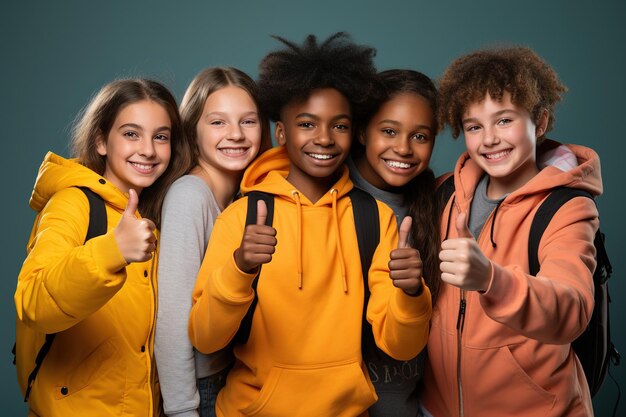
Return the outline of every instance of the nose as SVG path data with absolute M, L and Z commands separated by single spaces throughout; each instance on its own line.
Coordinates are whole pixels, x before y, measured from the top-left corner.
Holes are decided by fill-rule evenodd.
M 406 137 L 397 137 L 393 144 L 393 150 L 396 154 L 404 156 L 410 155 L 412 153 L 412 149 L 410 145 L 410 138 Z
M 151 158 L 155 156 L 156 155 L 156 151 L 155 146 L 153 141 L 150 137 L 149 139 L 143 140 L 140 141 L 138 153 L 140 155 L 147 158 Z
M 492 146 L 497 144 L 501 141 L 500 140 L 497 133 L 495 129 L 491 128 L 484 128 L 483 132 L 483 139 L 482 141 L 485 146 Z
M 327 127 L 321 126 L 319 129 L 318 133 L 313 142 L 321 146 L 326 147 L 330 146 L 334 144 L 334 139 L 331 131 Z
M 235 124 L 230 126 L 232 127 L 229 129 L 227 139 L 233 141 L 240 141 L 244 139 L 245 137 L 243 130 L 240 124 Z

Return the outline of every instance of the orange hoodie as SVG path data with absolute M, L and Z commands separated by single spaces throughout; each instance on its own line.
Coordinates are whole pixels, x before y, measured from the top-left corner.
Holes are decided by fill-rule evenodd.
M 363 416 L 367 409 L 377 398 L 361 359 L 361 324 L 363 309 L 363 283 L 351 202 L 346 196 L 352 185 L 346 168 L 337 183 L 317 203 L 312 203 L 286 180 L 289 163 L 284 147 L 279 147 L 266 152 L 249 167 L 242 182 L 242 191 L 261 190 L 275 195 L 274 222 L 278 243 L 271 262 L 262 266 L 257 290 L 258 299 L 248 343 L 235 347 L 236 363 L 217 401 L 217 416 Z M 235 333 L 253 298 L 251 284 L 254 276 L 240 271 L 235 264 L 232 254 L 240 244 L 245 224 L 247 201 L 245 197 L 228 206 L 216 221 L 194 290 L 189 332 L 193 345 L 202 352 L 213 352 L 227 345 Z M 430 293 L 427 287 L 420 297 L 410 297 L 392 285 L 388 268 L 390 251 L 397 246 L 397 225 L 392 211 L 379 201 L 380 241 L 373 258 L 369 274 L 371 296 L 367 309 L 367 318 L 372 324 L 376 343 L 388 354 L 399 359 L 414 358 L 424 346 L 428 336 L 428 324 L 431 313 Z
M 566 172 L 552 166 L 545 168 L 524 186 L 507 196 L 486 222 L 477 240 L 485 256 L 492 261 L 493 273 L 489 288 L 484 292 L 464 291 L 443 283 L 434 311 L 428 346 L 429 363 L 426 368 L 422 401 L 426 409 L 436 416 L 494 417 L 509 416 L 593 416 L 590 394 L 582 368 L 569 344 L 584 331 L 592 313 L 594 301 L 592 272 L 595 267 L 593 239 L 598 226 L 598 214 L 593 201 L 585 197 L 572 199 L 557 212 L 547 228 L 540 243 L 538 254 L 541 268 L 536 277 L 528 275 L 528 241 L 530 225 L 537 209 L 553 188 L 563 186 L 583 189 L 596 196 L 602 193 L 599 157 L 590 149 L 575 145 L 566 145 L 577 156 L 579 166 Z M 484 172 L 465 154 L 458 160 L 455 170 L 455 195 L 443 210 L 441 236 L 456 237 L 455 219 L 459 212 L 468 212 L 477 184 Z M 466 303 L 464 316 L 460 309 L 462 298 Z M 554 142 L 548 141 L 545 146 L 554 146 Z

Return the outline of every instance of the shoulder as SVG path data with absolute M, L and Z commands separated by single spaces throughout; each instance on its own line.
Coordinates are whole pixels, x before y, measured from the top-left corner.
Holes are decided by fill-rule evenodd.
M 190 175 L 185 175 L 174 182 L 170 187 L 165 197 L 163 205 L 164 209 L 167 207 L 182 208 L 190 208 L 205 209 L 209 206 L 216 206 L 214 195 L 206 183 L 196 176 Z

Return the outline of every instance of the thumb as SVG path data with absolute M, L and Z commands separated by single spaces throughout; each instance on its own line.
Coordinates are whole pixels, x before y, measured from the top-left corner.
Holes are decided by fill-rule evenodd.
M 263 200 L 259 200 L 258 202 L 257 200 L 257 217 L 256 224 L 259 225 L 265 225 L 267 217 L 267 207 L 264 201 Z
M 138 203 L 138 196 L 135 190 L 133 189 L 129 189 L 129 197 L 127 205 L 123 214 L 123 216 L 136 218 L 135 217 L 135 213 L 137 209 Z
M 402 221 L 399 229 L 398 242 L 398 248 L 405 248 L 409 247 L 409 236 L 411 228 L 412 222 L 412 216 L 406 216 Z
M 463 238 L 474 238 L 472 234 L 467 225 L 467 214 L 466 212 L 462 212 L 457 216 L 456 221 L 456 227 L 458 235 L 458 237 Z

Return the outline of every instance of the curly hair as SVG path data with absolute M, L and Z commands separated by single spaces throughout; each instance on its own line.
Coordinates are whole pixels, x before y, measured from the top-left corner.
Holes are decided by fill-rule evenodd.
M 462 116 L 470 104 L 481 101 L 488 93 L 493 100 L 500 100 L 505 92 L 510 92 L 512 103 L 527 110 L 536 125 L 543 111 L 548 112 L 548 125 L 544 134 L 552 129 L 554 118 L 554 108 L 568 88 L 562 84 L 554 70 L 529 47 L 516 47 L 484 49 L 457 58 L 445 71 L 439 82 L 440 102 L 438 117 L 439 125 L 449 124 L 452 130 L 452 137 L 457 138 L 462 130 Z
M 334 88 L 344 95 L 350 104 L 353 114 L 369 95 L 376 72 L 373 60 L 376 50 L 368 46 L 354 44 L 348 35 L 342 31 L 334 34 L 319 45 L 314 35 L 309 35 L 301 46 L 277 36 L 272 36 L 287 47 L 267 54 L 261 61 L 258 83 L 260 94 L 261 107 L 272 121 L 280 121 L 280 112 L 288 103 L 305 101 L 314 90 L 322 88 Z

